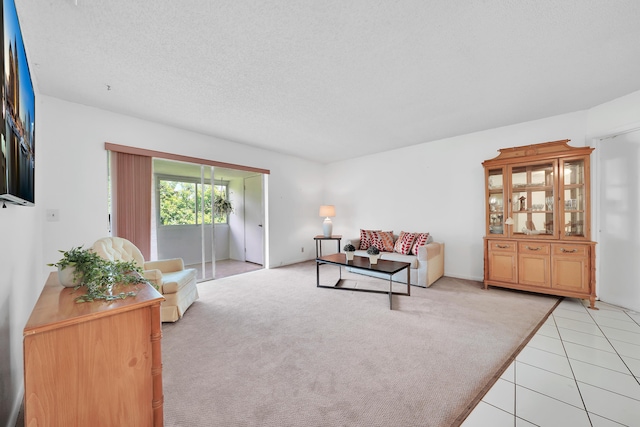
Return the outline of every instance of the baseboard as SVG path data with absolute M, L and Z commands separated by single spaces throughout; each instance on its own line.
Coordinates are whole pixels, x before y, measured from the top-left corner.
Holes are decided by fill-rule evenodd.
M 460 279 L 467 280 L 482 282 L 484 281 L 484 277 L 483 276 L 477 277 L 479 276 L 469 276 L 461 275 L 451 274 L 445 271 L 444 275 L 448 277 Z

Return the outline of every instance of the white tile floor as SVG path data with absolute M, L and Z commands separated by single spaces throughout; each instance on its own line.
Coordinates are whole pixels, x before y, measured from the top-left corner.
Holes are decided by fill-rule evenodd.
M 524 349 L 463 423 L 462 427 L 543 426 L 581 427 L 586 426 L 602 427 L 609 426 L 640 426 L 640 314 L 601 302 L 597 302 L 598 311 L 585 308 L 588 303 L 575 299 L 564 299 Z

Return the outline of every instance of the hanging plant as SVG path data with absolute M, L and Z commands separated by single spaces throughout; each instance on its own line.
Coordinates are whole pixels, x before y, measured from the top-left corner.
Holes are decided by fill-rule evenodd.
M 228 214 L 233 212 L 233 207 L 232 202 L 222 195 L 216 194 L 214 200 L 214 211 L 216 215 Z

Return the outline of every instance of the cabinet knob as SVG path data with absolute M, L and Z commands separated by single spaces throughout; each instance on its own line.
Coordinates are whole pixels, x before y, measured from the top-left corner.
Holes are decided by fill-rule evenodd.
M 528 246 L 525 246 L 526 249 L 534 251 L 537 251 L 543 249 L 540 247 L 531 247 L 527 245 Z
M 510 245 L 504 245 L 496 244 L 497 249 L 498 248 L 505 249 L 510 247 Z

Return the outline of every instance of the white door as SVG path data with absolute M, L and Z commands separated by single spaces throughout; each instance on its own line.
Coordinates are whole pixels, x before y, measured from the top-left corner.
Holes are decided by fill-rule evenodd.
M 596 177 L 599 192 L 596 223 L 598 228 L 597 239 L 599 274 L 597 287 L 599 298 L 605 302 L 640 311 L 640 288 L 637 284 L 640 270 L 640 130 L 601 140 L 594 153 L 599 157 Z
M 245 260 L 256 264 L 263 265 L 264 261 L 263 247 L 264 233 L 263 195 L 262 186 L 263 175 L 258 175 L 245 178 L 245 246 Z

